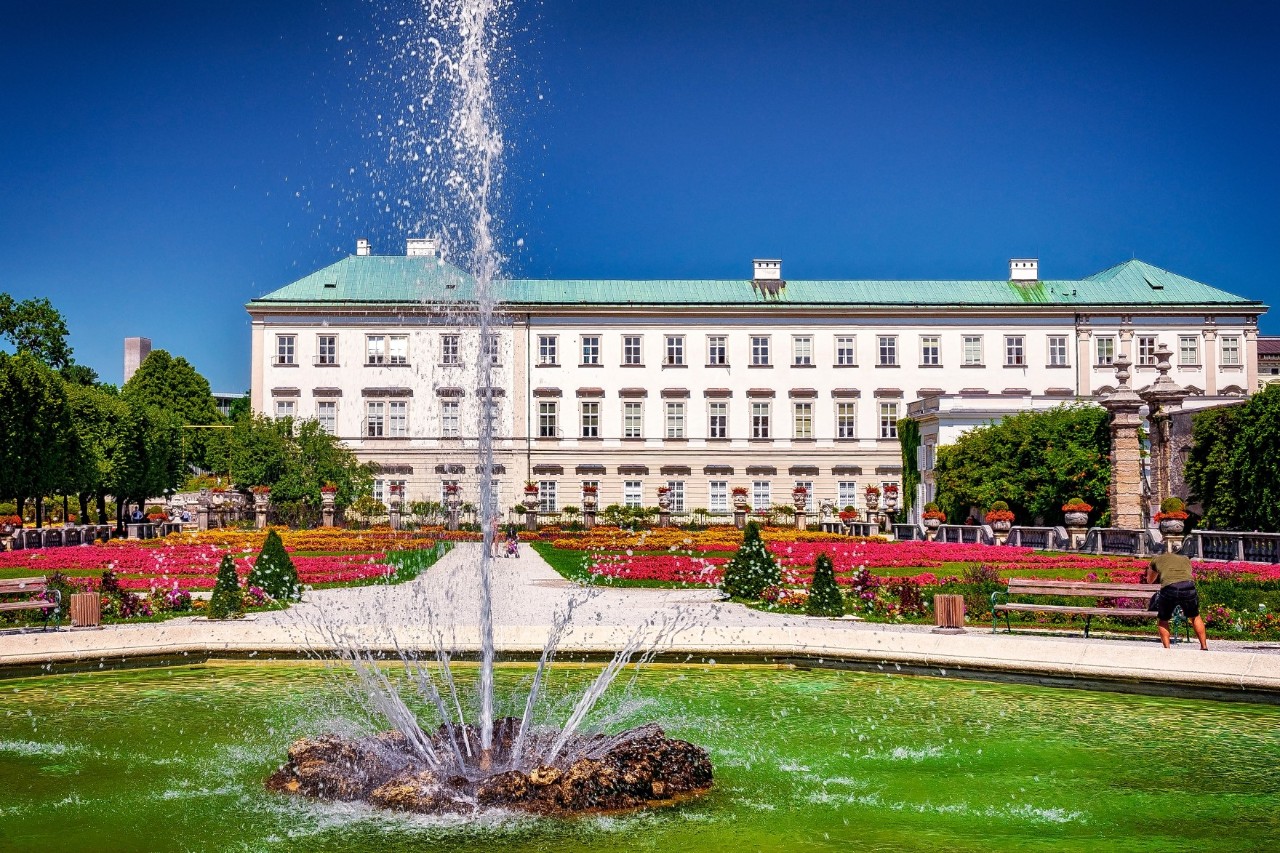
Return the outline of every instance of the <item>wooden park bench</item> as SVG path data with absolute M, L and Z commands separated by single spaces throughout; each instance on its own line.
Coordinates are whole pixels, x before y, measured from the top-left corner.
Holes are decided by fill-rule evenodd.
M 11 579 L 0 579 L 0 597 L 28 595 L 52 594 L 53 600 L 42 597 L 29 600 L 0 600 L 0 611 L 21 610 L 39 610 L 43 611 L 44 627 L 46 631 L 51 610 L 55 620 L 56 629 L 61 606 L 61 594 L 59 590 L 49 588 L 45 576 L 35 577 Z
M 1157 611 L 1147 609 L 1150 598 L 1161 589 L 1159 584 L 1135 584 L 1042 580 L 1031 578 L 1009 578 L 1007 591 L 992 592 L 992 607 L 993 633 L 997 632 L 999 615 L 1003 612 L 1008 632 L 1012 633 L 1009 612 L 1045 612 L 1085 616 L 1084 636 L 1089 637 L 1092 616 L 1134 618 L 1156 621 Z M 1087 598 L 1095 600 L 1092 606 L 1007 601 L 1012 596 L 1024 597 Z M 1175 640 L 1179 623 L 1189 639 L 1189 626 L 1180 606 L 1176 607 L 1173 616 Z M 1102 599 L 1127 599 L 1134 603 L 1129 606 L 1100 606 Z

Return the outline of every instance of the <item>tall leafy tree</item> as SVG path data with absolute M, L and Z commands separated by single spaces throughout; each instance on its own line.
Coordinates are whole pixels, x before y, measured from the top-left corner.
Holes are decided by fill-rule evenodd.
M 123 526 L 127 503 L 144 504 L 147 498 L 161 495 L 181 482 L 183 470 L 183 454 L 180 424 L 165 412 L 125 399 L 126 406 L 121 419 L 115 426 L 117 437 L 111 449 L 109 490 L 117 499 L 117 526 Z
M 182 426 L 219 424 L 221 420 L 208 382 L 191 364 L 181 357 L 174 358 L 166 350 L 153 350 L 122 389 L 122 394 L 130 403 L 150 406 L 174 416 Z M 207 450 L 210 440 L 206 430 L 188 430 L 184 441 L 187 448 L 186 462 L 207 468 Z
M 337 501 L 347 506 L 361 495 L 369 493 L 372 483 L 372 466 L 358 462 L 353 452 L 338 439 L 324 431 L 316 421 L 277 420 L 258 416 L 251 416 L 235 422 L 230 430 L 219 430 L 211 438 L 209 457 L 216 471 L 228 475 L 237 485 L 270 485 L 274 501 L 281 503 L 302 501 L 315 507 L 320 505 L 320 487 L 330 482 L 338 486 Z
M 80 505 L 81 519 L 88 519 L 90 501 L 96 498 L 98 506 L 98 523 L 106 525 L 106 496 L 113 479 L 113 462 L 116 458 L 116 449 L 121 437 L 121 424 L 126 420 L 128 405 L 117 394 L 105 388 L 68 384 L 66 390 L 71 408 L 74 428 L 78 438 L 75 457 L 68 471 L 68 492 L 76 495 Z
M 41 297 L 18 301 L 6 293 L 0 293 L 0 337 L 5 340 L 19 353 L 28 353 L 41 362 L 55 369 L 60 369 L 72 364 L 72 351 L 66 340 L 68 331 L 64 317 L 46 298 Z
M 1185 470 L 1185 479 L 1193 501 L 1202 504 L 1203 526 L 1214 529 L 1280 531 L 1280 386 L 1270 385 L 1239 405 L 1204 410 L 1193 415 L 1193 446 Z
M 43 523 L 42 497 L 55 493 L 67 483 L 67 473 L 71 468 L 78 451 L 71 410 L 63 382 L 57 374 L 28 351 L 22 351 L 14 355 L 0 354 L 0 494 L 14 498 L 20 514 L 27 498 L 36 498 L 36 524 Z

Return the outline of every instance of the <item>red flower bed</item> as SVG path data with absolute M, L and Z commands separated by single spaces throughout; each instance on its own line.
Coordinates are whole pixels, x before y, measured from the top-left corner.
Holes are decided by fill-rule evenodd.
M 723 575 L 722 565 L 729 561 L 724 558 L 704 558 L 679 555 L 631 555 L 601 555 L 590 567 L 590 572 L 595 576 L 634 580 L 648 580 L 694 584 L 712 586 L 718 585 Z

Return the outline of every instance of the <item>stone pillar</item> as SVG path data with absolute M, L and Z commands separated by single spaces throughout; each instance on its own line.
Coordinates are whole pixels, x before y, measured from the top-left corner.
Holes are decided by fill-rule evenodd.
M 1218 392 L 1217 328 L 1211 325 L 1204 330 L 1203 337 L 1203 351 L 1201 357 L 1204 372 L 1205 392 L 1206 396 L 1215 396 Z
M 745 529 L 747 510 L 736 507 L 733 514 L 735 527 L 740 530 Z
M 1258 331 L 1256 327 L 1256 316 L 1249 319 L 1251 326 L 1246 328 L 1244 334 L 1244 351 L 1243 355 L 1246 372 L 1246 393 L 1251 394 L 1256 393 L 1260 388 L 1258 357 Z
M 322 512 L 322 524 L 324 527 L 331 528 L 335 526 L 336 510 L 336 492 L 321 490 Z
M 1115 358 L 1115 369 L 1119 387 L 1115 392 L 1099 401 L 1111 417 L 1111 478 L 1109 493 L 1113 527 L 1132 530 L 1145 529 L 1142 504 L 1143 493 L 1141 448 L 1139 432 L 1142 422 L 1140 411 L 1144 401 L 1129 386 L 1131 362 L 1127 353 L 1122 352 Z
M 1066 525 L 1069 550 L 1077 551 L 1082 548 L 1087 537 L 1088 526 Z
M 538 530 L 538 520 L 536 510 L 530 510 L 525 512 L 525 530 L 532 532 Z
M 593 492 L 589 493 L 584 492 L 583 499 L 583 522 L 585 529 L 589 530 L 595 527 L 598 501 L 597 494 Z
M 1091 341 L 1091 332 L 1086 324 L 1088 319 L 1082 318 L 1077 320 L 1076 329 L 1076 368 L 1078 395 L 1084 397 L 1091 395 L 1092 348 Z
M 668 527 L 672 526 L 671 499 L 669 493 L 661 488 L 658 495 L 659 513 L 659 527 Z
M 1189 392 L 1169 379 L 1172 352 L 1166 344 L 1161 344 L 1155 352 L 1159 377 L 1138 395 L 1147 403 L 1149 410 L 1150 469 L 1152 477 L 1153 505 L 1158 508 L 1161 502 L 1172 495 L 1171 482 L 1175 450 L 1171 433 L 1171 416 L 1180 409 Z
M 672 513 L 668 510 L 660 510 L 659 515 L 659 527 L 672 527 Z
M 198 530 L 202 532 L 206 531 L 210 529 L 210 505 L 202 503 L 197 506 L 195 516 Z
M 270 491 L 254 492 L 255 525 L 257 529 L 266 529 L 268 522 L 268 513 L 270 498 Z
M 798 531 L 803 531 L 807 530 L 807 524 L 806 519 L 807 515 L 806 511 L 802 509 L 798 509 L 795 514 L 795 529 Z
M 399 530 L 401 527 L 401 502 L 397 500 L 393 500 L 389 507 L 389 521 L 390 527 L 394 530 Z

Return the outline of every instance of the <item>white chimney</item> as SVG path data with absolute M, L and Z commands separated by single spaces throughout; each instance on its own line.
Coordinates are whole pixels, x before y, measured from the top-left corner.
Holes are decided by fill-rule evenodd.
M 438 241 L 434 238 L 408 238 L 406 246 L 406 255 L 409 257 L 437 257 L 439 254 Z
M 755 259 L 753 262 L 754 273 L 753 280 L 758 281 L 774 281 L 781 280 L 781 260 L 773 259 Z
M 1010 272 L 1009 277 L 1009 281 L 1038 281 L 1038 259 L 1011 259 L 1009 263 Z
M 366 238 L 359 238 L 356 242 L 356 256 L 371 256 L 371 246 L 370 241 Z

